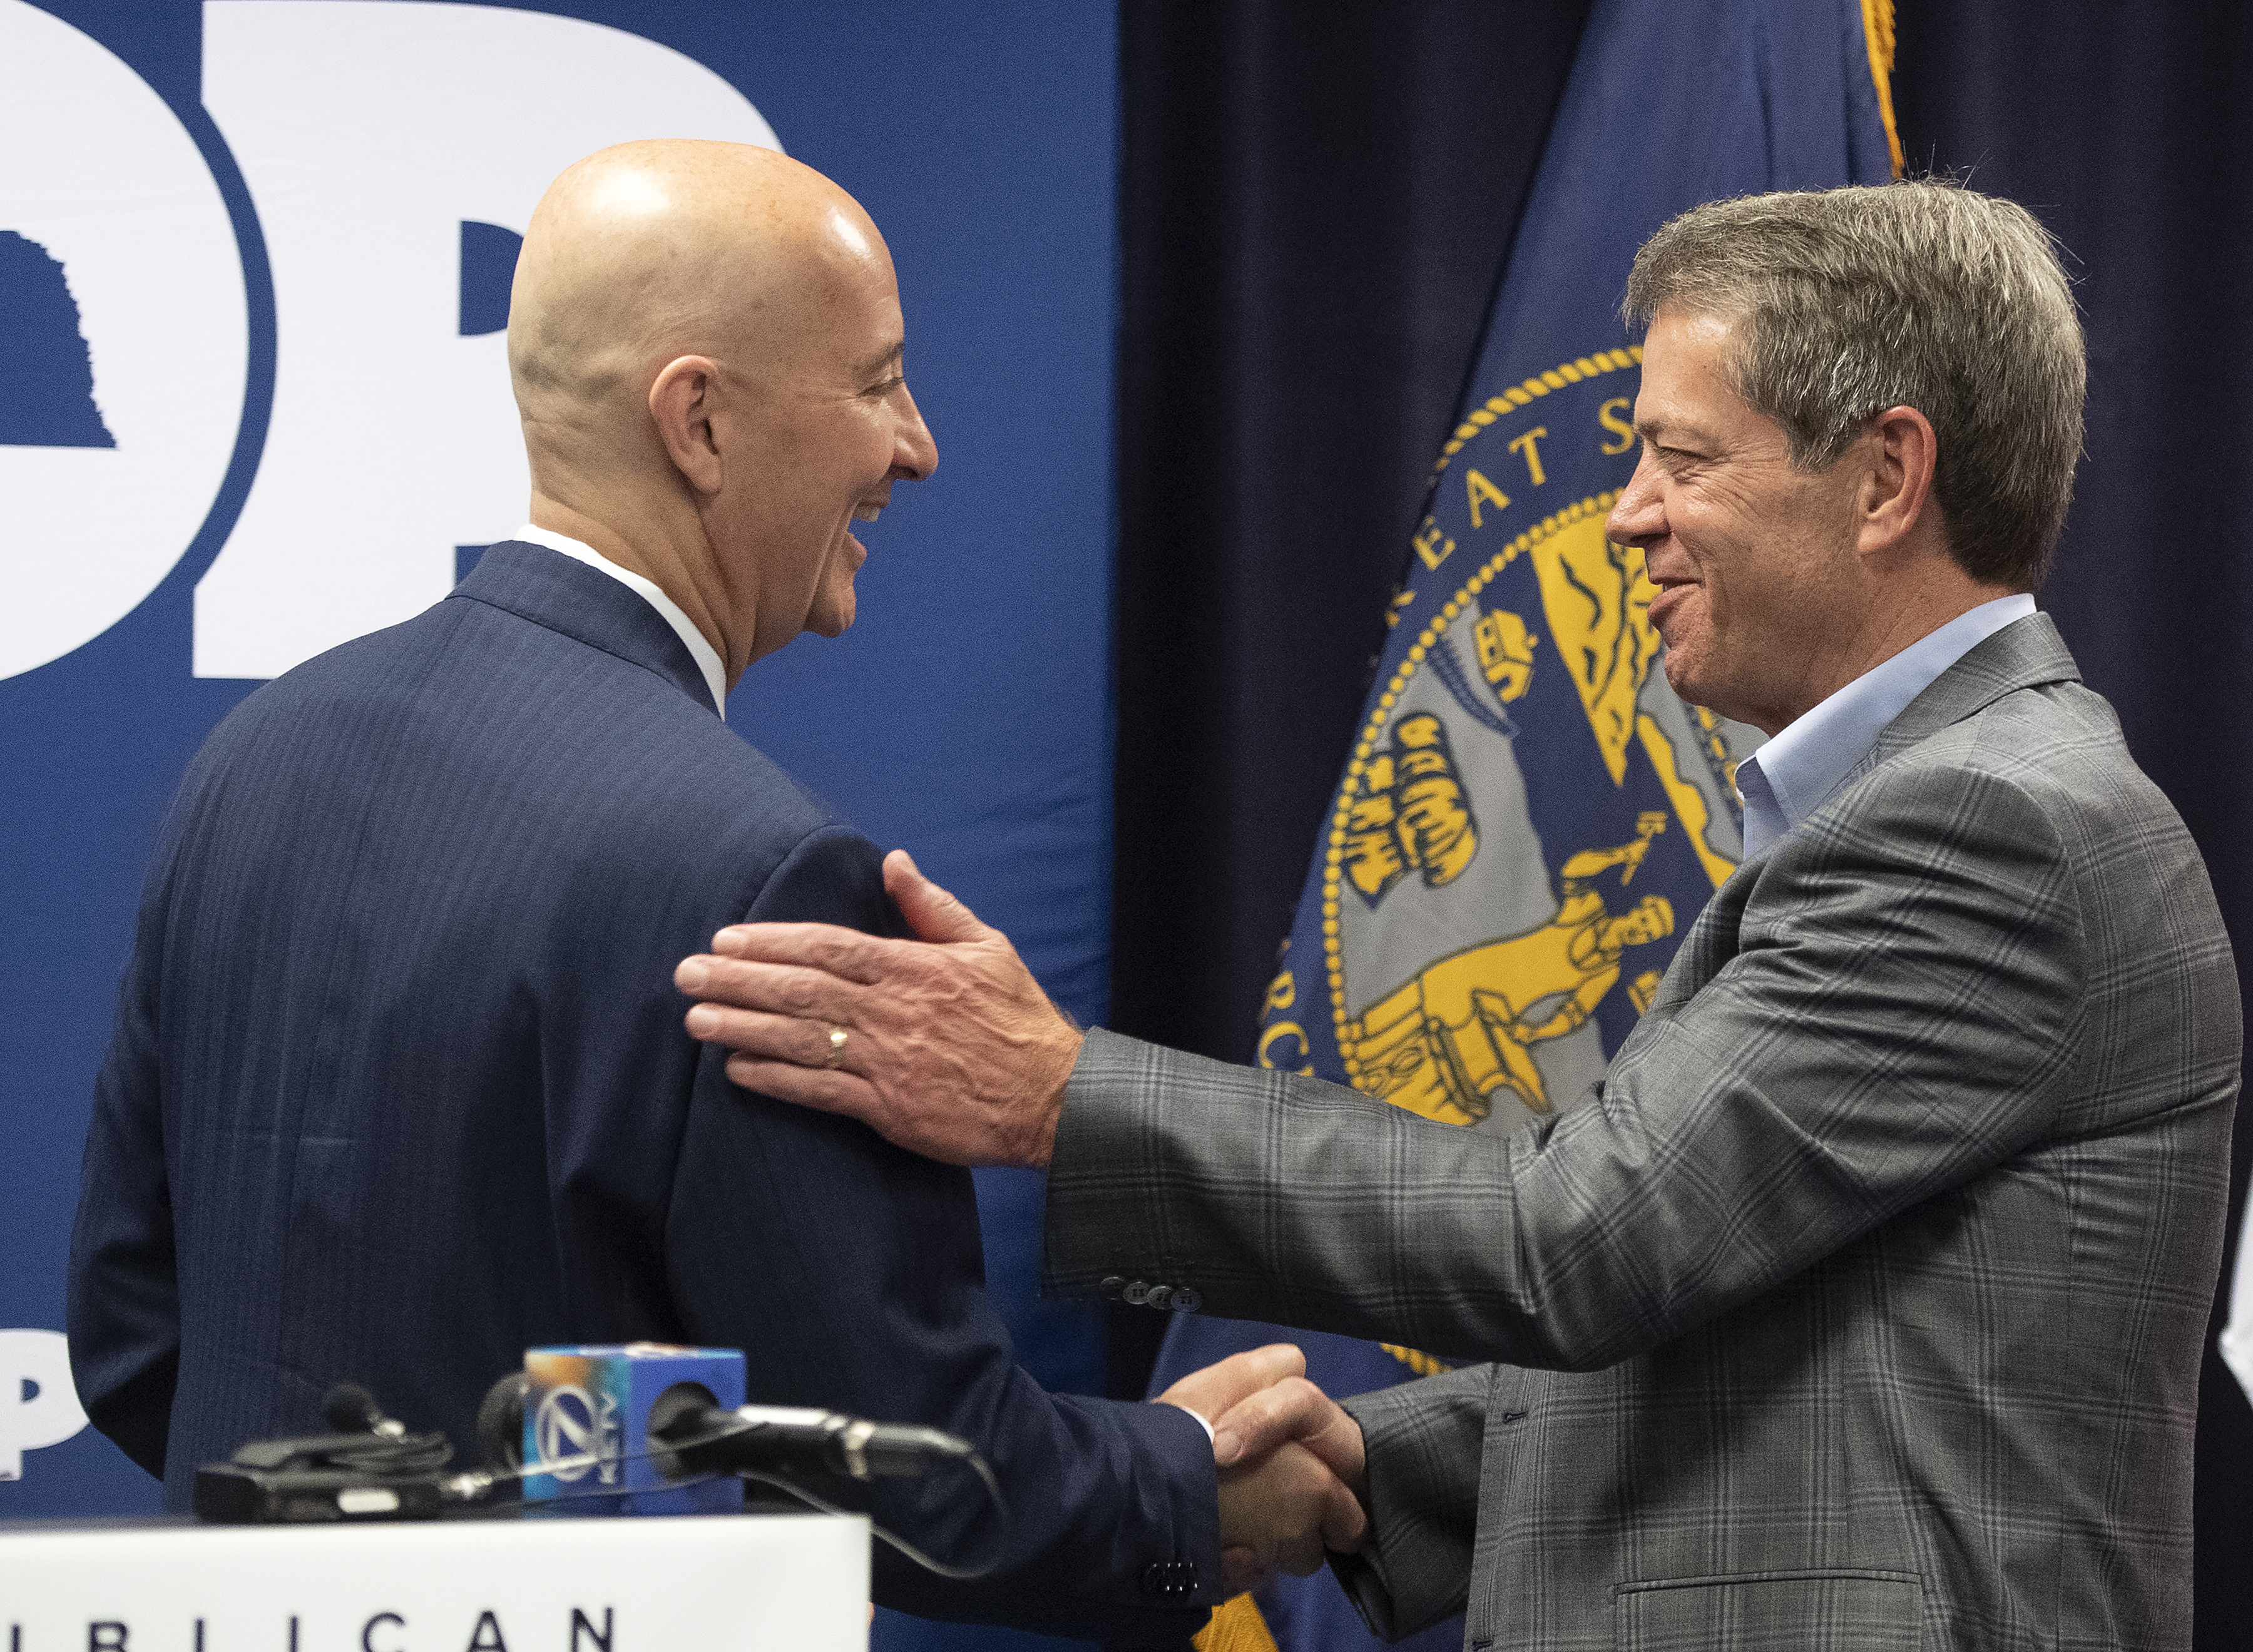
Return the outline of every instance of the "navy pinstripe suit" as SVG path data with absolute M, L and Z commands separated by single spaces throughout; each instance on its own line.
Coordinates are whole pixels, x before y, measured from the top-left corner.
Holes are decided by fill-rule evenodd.
M 892 1147 L 860 1126 L 744 1093 L 683 1030 L 671 969 L 721 925 L 750 917 L 896 927 L 875 851 L 718 720 L 688 652 L 652 608 L 622 584 L 536 545 L 495 546 L 452 596 L 410 622 L 338 648 L 250 695 L 190 765 L 160 839 L 92 1126 L 72 1262 L 70 1335 L 77 1382 L 92 1419 L 185 1502 L 194 1468 L 252 1438 L 305 1432 L 333 1381 L 365 1382 L 397 1416 L 469 1440 L 483 1390 L 534 1343 L 658 1339 L 744 1348 L 753 1398 L 932 1423 L 978 1440 L 1015 1495 L 1003 1572 L 979 1586 L 938 1586 L 878 1549 L 877 1599 L 915 1612 L 1117 1638 L 1186 1632 L 1203 1611 L 1144 1594 L 1152 1564 L 1192 1561 L 1217 1583 L 1214 1468 L 1199 1425 L 1177 1409 L 1047 1396 L 1017 1367 L 983 1285 L 970 1178 Z M 981 1546 L 976 1497 L 937 1484 L 874 1501 L 877 1518 L 946 1557 Z

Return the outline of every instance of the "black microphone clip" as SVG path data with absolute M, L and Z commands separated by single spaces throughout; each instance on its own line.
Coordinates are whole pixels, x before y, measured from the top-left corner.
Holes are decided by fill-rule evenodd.
M 410 1433 L 404 1424 L 385 1415 L 365 1387 L 340 1383 L 325 1396 L 323 1413 L 333 1433 L 254 1441 L 237 1450 L 228 1462 L 206 1465 L 197 1470 L 192 1506 L 199 1519 L 222 1523 L 310 1523 L 432 1517 L 447 1503 L 471 1497 L 466 1475 L 442 1481 L 438 1473 L 451 1458 L 452 1447 L 442 1432 Z

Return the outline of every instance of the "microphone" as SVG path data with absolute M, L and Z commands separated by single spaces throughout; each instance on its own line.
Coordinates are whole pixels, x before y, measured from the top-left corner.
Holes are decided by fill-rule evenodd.
M 492 1475 L 442 1478 L 439 1474 L 451 1457 L 451 1446 L 442 1432 L 410 1433 L 404 1424 L 386 1415 L 366 1388 L 348 1383 L 331 1387 L 324 1400 L 324 1418 L 331 1433 L 252 1441 L 239 1448 L 227 1462 L 202 1465 L 195 1475 L 192 1507 L 199 1519 L 225 1523 L 291 1523 L 433 1517 L 446 1502 L 474 1501 L 491 1488 Z
M 358 1384 L 345 1382 L 331 1387 L 324 1399 L 324 1419 L 336 1434 L 366 1433 L 394 1440 L 402 1438 L 408 1432 L 405 1424 L 383 1413 L 371 1391 Z
M 827 1514 L 846 1513 L 787 1477 L 838 1476 L 863 1481 L 966 1467 L 980 1484 L 1002 1530 L 1009 1516 L 996 1476 L 968 1440 L 928 1426 L 877 1422 L 813 1408 L 722 1404 L 744 1393 L 744 1360 L 740 1351 L 636 1344 L 527 1350 L 527 1370 L 506 1376 L 487 1392 L 477 1421 L 487 1468 L 442 1476 L 453 1451 L 443 1432 L 412 1433 L 359 1384 L 338 1383 L 323 1398 L 330 1434 L 254 1441 L 197 1472 L 192 1507 L 199 1519 L 225 1523 L 313 1523 L 435 1518 L 447 1507 L 483 1502 L 503 1483 L 521 1481 L 529 1507 L 589 1496 L 588 1511 L 664 1515 L 742 1508 L 740 1476 L 769 1483 Z M 933 1574 L 957 1580 L 984 1576 L 994 1555 L 973 1565 L 947 1565 L 877 1525 L 872 1534 Z
M 657 1513 L 685 1509 L 685 1496 L 717 1509 L 740 1495 L 732 1477 L 743 1473 L 867 1479 L 919 1475 L 966 1463 L 982 1467 L 970 1441 L 917 1425 L 881 1423 L 814 1408 L 746 1405 L 743 1356 L 737 1351 L 641 1343 L 527 1349 L 525 1371 L 503 1377 L 486 1394 L 477 1425 L 486 1462 L 496 1477 L 524 1477 L 527 1502 L 617 1493 L 621 1513 Z
M 720 1405 L 700 1383 L 679 1381 L 659 1394 L 647 1413 L 645 1436 L 653 1468 L 666 1477 L 698 1474 L 734 1474 L 770 1485 L 827 1514 L 847 1513 L 786 1476 L 838 1475 L 855 1480 L 925 1475 L 944 1468 L 967 1468 L 981 1486 L 994 1519 L 986 1558 L 973 1565 L 945 1564 L 880 1525 L 871 1524 L 872 1535 L 933 1575 L 959 1581 L 983 1577 L 994 1565 L 1010 1516 L 994 1473 L 968 1440 L 924 1425 L 880 1423 L 817 1409 L 746 1405 L 731 1409 Z
M 880 1423 L 816 1409 L 746 1405 L 730 1411 L 715 1404 L 708 1391 L 692 1383 L 678 1383 L 659 1394 L 650 1411 L 646 1431 L 659 1473 L 670 1480 L 697 1474 L 750 1472 L 836 1475 L 858 1480 L 918 1476 L 973 1460 L 975 1450 L 969 1441 L 929 1426 Z
M 531 1380 L 522 1370 L 507 1373 L 493 1384 L 483 1398 L 475 1425 L 480 1448 L 487 1469 L 497 1475 L 512 1474 L 524 1466 L 526 1404 Z

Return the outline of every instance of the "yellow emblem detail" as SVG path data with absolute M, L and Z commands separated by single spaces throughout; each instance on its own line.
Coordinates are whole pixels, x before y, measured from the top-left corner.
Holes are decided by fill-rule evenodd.
M 1641 365 L 1643 349 L 1637 345 L 1580 358 L 1506 388 L 1489 399 L 1482 408 L 1473 410 L 1445 443 L 1434 465 L 1434 476 L 1446 470 L 1455 455 L 1485 433 L 1496 419 L 1567 385 L 1611 372 L 1629 370 Z M 1524 453 L 1532 483 L 1538 486 L 1545 478 L 1538 454 L 1529 448 Z M 1436 568 L 1439 560 L 1420 543 L 1418 547 L 1429 566 Z M 1472 495 L 1473 526 L 1481 526 L 1475 491 Z M 1440 542 L 1434 538 L 1429 544 L 1435 550 Z M 1510 450 L 1519 450 L 1519 443 L 1512 442 Z M 1547 436 L 1545 429 L 1536 431 L 1536 436 Z M 1607 420 L 1608 428 L 1620 428 Z
M 1591 514 L 1545 539 L 1531 549 L 1546 619 L 1566 668 L 1571 675 L 1615 786 L 1624 784 L 1629 749 L 1636 734 L 1636 702 L 1661 645 L 1647 611 L 1657 591 L 1645 575 L 1641 548 L 1619 546 L 1604 537 L 1604 519 Z
M 1506 511 L 1511 499 L 1474 466 L 1466 472 L 1466 488 L 1468 505 L 1472 526 L 1475 529 L 1483 526 L 1482 505 Z M 1488 414 L 1485 418 L 1490 422 L 1494 415 Z
M 1433 518 L 1427 516 L 1417 533 L 1412 537 L 1412 545 L 1427 568 L 1436 570 L 1455 547 L 1455 541 L 1446 537 Z
M 1360 773 L 1345 822 L 1344 859 L 1348 877 L 1364 899 L 1373 903 L 1410 870 L 1420 871 L 1427 887 L 1443 887 L 1468 866 L 1478 847 L 1475 828 L 1440 719 L 1426 712 L 1404 716 L 1394 729 L 1390 749 L 1373 756 Z
M 1346 1021 L 1344 968 L 1336 907 L 1349 850 L 1357 844 L 1353 826 L 1358 805 L 1371 789 L 1377 756 L 1376 740 L 1390 720 L 1394 704 L 1447 622 L 1444 610 L 1424 630 L 1381 694 L 1357 744 L 1332 818 L 1325 860 L 1323 938 L 1327 980 L 1334 1024 L 1342 1029 Z M 1459 601 L 1469 601 L 1519 556 L 1552 535 L 1592 518 L 1600 520 L 1617 495 L 1608 491 L 1575 503 L 1527 529 L 1475 569 L 1459 594 Z M 1350 1080 L 1361 1084 L 1353 1049 L 1341 1040 L 1341 1050 Z M 1630 347 L 1630 361 L 1640 362 L 1639 347 Z M 1390 769 L 1384 777 L 1389 788 Z
M 1259 1066 L 1271 1070 L 1287 1065 L 1291 1056 L 1305 1057 L 1309 1044 L 1302 1025 L 1288 1019 L 1273 1019 L 1264 1023 L 1255 1052 Z M 1297 1000 L 1293 972 L 1286 968 L 1271 983 L 1265 1000 L 1265 1013 L 1276 1015 L 1291 1008 Z M 1303 1076 L 1314 1076 L 1315 1069 L 1310 1062 L 1301 1059 L 1297 1064 L 1286 1067 Z M 1287 1052 L 1283 1061 L 1278 1061 L 1279 1049 Z
M 1445 642 L 1441 633 L 1519 556 L 1531 556 L 1545 618 L 1615 784 L 1623 785 L 1631 747 L 1641 746 L 1691 850 L 1715 888 L 1734 872 L 1735 863 L 1705 840 L 1713 819 L 1699 768 L 1731 784 L 1735 764 L 1723 724 L 1707 709 L 1687 706 L 1697 728 L 1683 752 L 1638 700 L 1659 650 L 1646 610 L 1653 594 L 1638 552 L 1606 542 L 1602 520 L 1617 495 L 1608 491 L 1580 500 L 1531 525 L 1481 562 L 1423 627 L 1374 701 L 1335 803 L 1325 852 L 1321 931 L 1331 1022 L 1350 1083 L 1445 1122 L 1470 1125 L 1491 1112 L 1493 1093 L 1506 1087 L 1538 1112 L 1552 1105 L 1527 1049 L 1540 1040 L 1503 1036 L 1510 1049 L 1497 1048 L 1489 1028 L 1504 1025 L 1555 1038 L 1573 1030 L 1622 979 L 1618 951 L 1671 932 L 1673 911 L 1657 896 L 1617 917 L 1584 897 L 1536 930 L 1461 950 L 1350 1019 L 1339 901 L 1350 882 L 1371 906 L 1407 870 L 1422 869 L 1434 888 L 1468 865 L 1478 842 L 1467 791 L 1448 761 L 1445 805 L 1419 817 L 1428 829 L 1461 817 L 1452 854 L 1436 851 L 1401 810 L 1399 749 L 1382 744 L 1411 679 Z M 1464 984 L 1465 959 L 1524 944 L 1512 957 L 1529 965 L 1545 951 L 1553 964 L 1561 937 L 1571 971 L 1524 977 L 1559 982 L 1550 992 L 1581 1007 L 1538 1002 L 1528 986 L 1486 986 L 1475 1028 L 1463 1003 L 1450 1019 L 1408 1013 L 1406 995 L 1420 993 L 1427 979 L 1440 1000 Z M 1524 616 L 1499 608 L 1480 613 L 1475 633 L 1482 675 L 1504 706 L 1528 692 L 1539 638 Z M 1624 993 L 1640 1014 L 1656 999 L 1659 972 L 1646 969 L 1624 984 Z M 1594 355 L 1587 364 L 1603 373 L 1640 365 L 1639 347 Z M 1549 392 L 1535 379 L 1490 402 L 1497 411 Z M 1289 1066 L 1303 1047 L 1284 1038 L 1266 1060 Z M 1403 845 L 1403 829 L 1424 857 L 1420 868 Z M 1510 1001 L 1510 1015 L 1498 1021 L 1497 998 Z M 1563 869 L 1571 883 L 1578 856 Z M 1366 807 L 1381 792 L 1388 805 Z
M 1357 1088 L 1436 1121 L 1468 1126 L 1489 1116 L 1496 1092 L 1507 1091 L 1537 1116 L 1553 1110 L 1530 1046 L 1577 1031 L 1620 979 L 1625 950 L 1665 938 L 1675 930 L 1672 905 L 1663 896 L 1647 896 L 1623 914 L 1611 914 L 1594 881 L 1616 868 L 1624 889 L 1668 820 L 1663 811 L 1640 813 L 1635 840 L 1614 847 L 1580 851 L 1560 868 L 1563 889 L 1559 910 L 1547 924 L 1443 957 L 1339 1029 L 1340 1046 Z M 1646 1007 L 1657 985 L 1654 971 L 1639 978 L 1630 991 Z
M 1682 770 L 1672 742 L 1638 703 L 1662 644 L 1647 614 L 1656 589 L 1646 575 L 1642 549 L 1617 545 L 1603 536 L 1601 518 L 1585 517 L 1536 544 L 1531 552 L 1541 590 L 1544 611 L 1615 788 L 1625 783 L 1630 744 L 1641 743 L 1711 882 L 1719 889 L 1735 867 L 1705 841 L 1712 815 L 1704 796 Z
M 1713 887 L 1719 889 L 1736 869 L 1736 864 L 1711 847 L 1705 837 L 1712 816 L 1704 795 L 1693 782 L 1680 772 L 1674 747 L 1651 716 L 1643 713 L 1637 717 L 1637 734 L 1668 798 L 1683 824 L 1690 844 Z M 1725 752 L 1716 735 L 1708 739 Z M 1733 785 L 1733 768 L 1732 764 L 1727 777 Z M 1712 714 L 1699 708 L 1700 715 L 1709 720 Z
M 1482 615 L 1475 627 L 1475 638 L 1482 674 L 1501 701 L 1507 704 L 1521 698 L 1530 687 L 1538 640 L 1518 615 L 1503 609 Z

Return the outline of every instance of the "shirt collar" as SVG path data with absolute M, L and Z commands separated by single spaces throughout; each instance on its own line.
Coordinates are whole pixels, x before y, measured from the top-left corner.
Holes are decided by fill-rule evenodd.
M 2033 596 L 2018 593 L 1973 607 L 1835 692 L 1771 738 L 1738 767 L 1736 782 L 1745 805 L 1745 854 L 1747 861 L 1756 857 L 1825 802 L 1871 749 L 1881 730 L 1959 659 L 1995 632 L 2036 611 Z
M 569 557 L 617 580 L 647 601 L 679 637 L 696 663 L 707 684 L 714 706 L 724 721 L 726 713 L 725 672 L 715 648 L 682 610 L 654 582 L 610 561 L 582 542 L 555 532 L 527 524 L 517 529 L 511 538 L 541 546 Z

